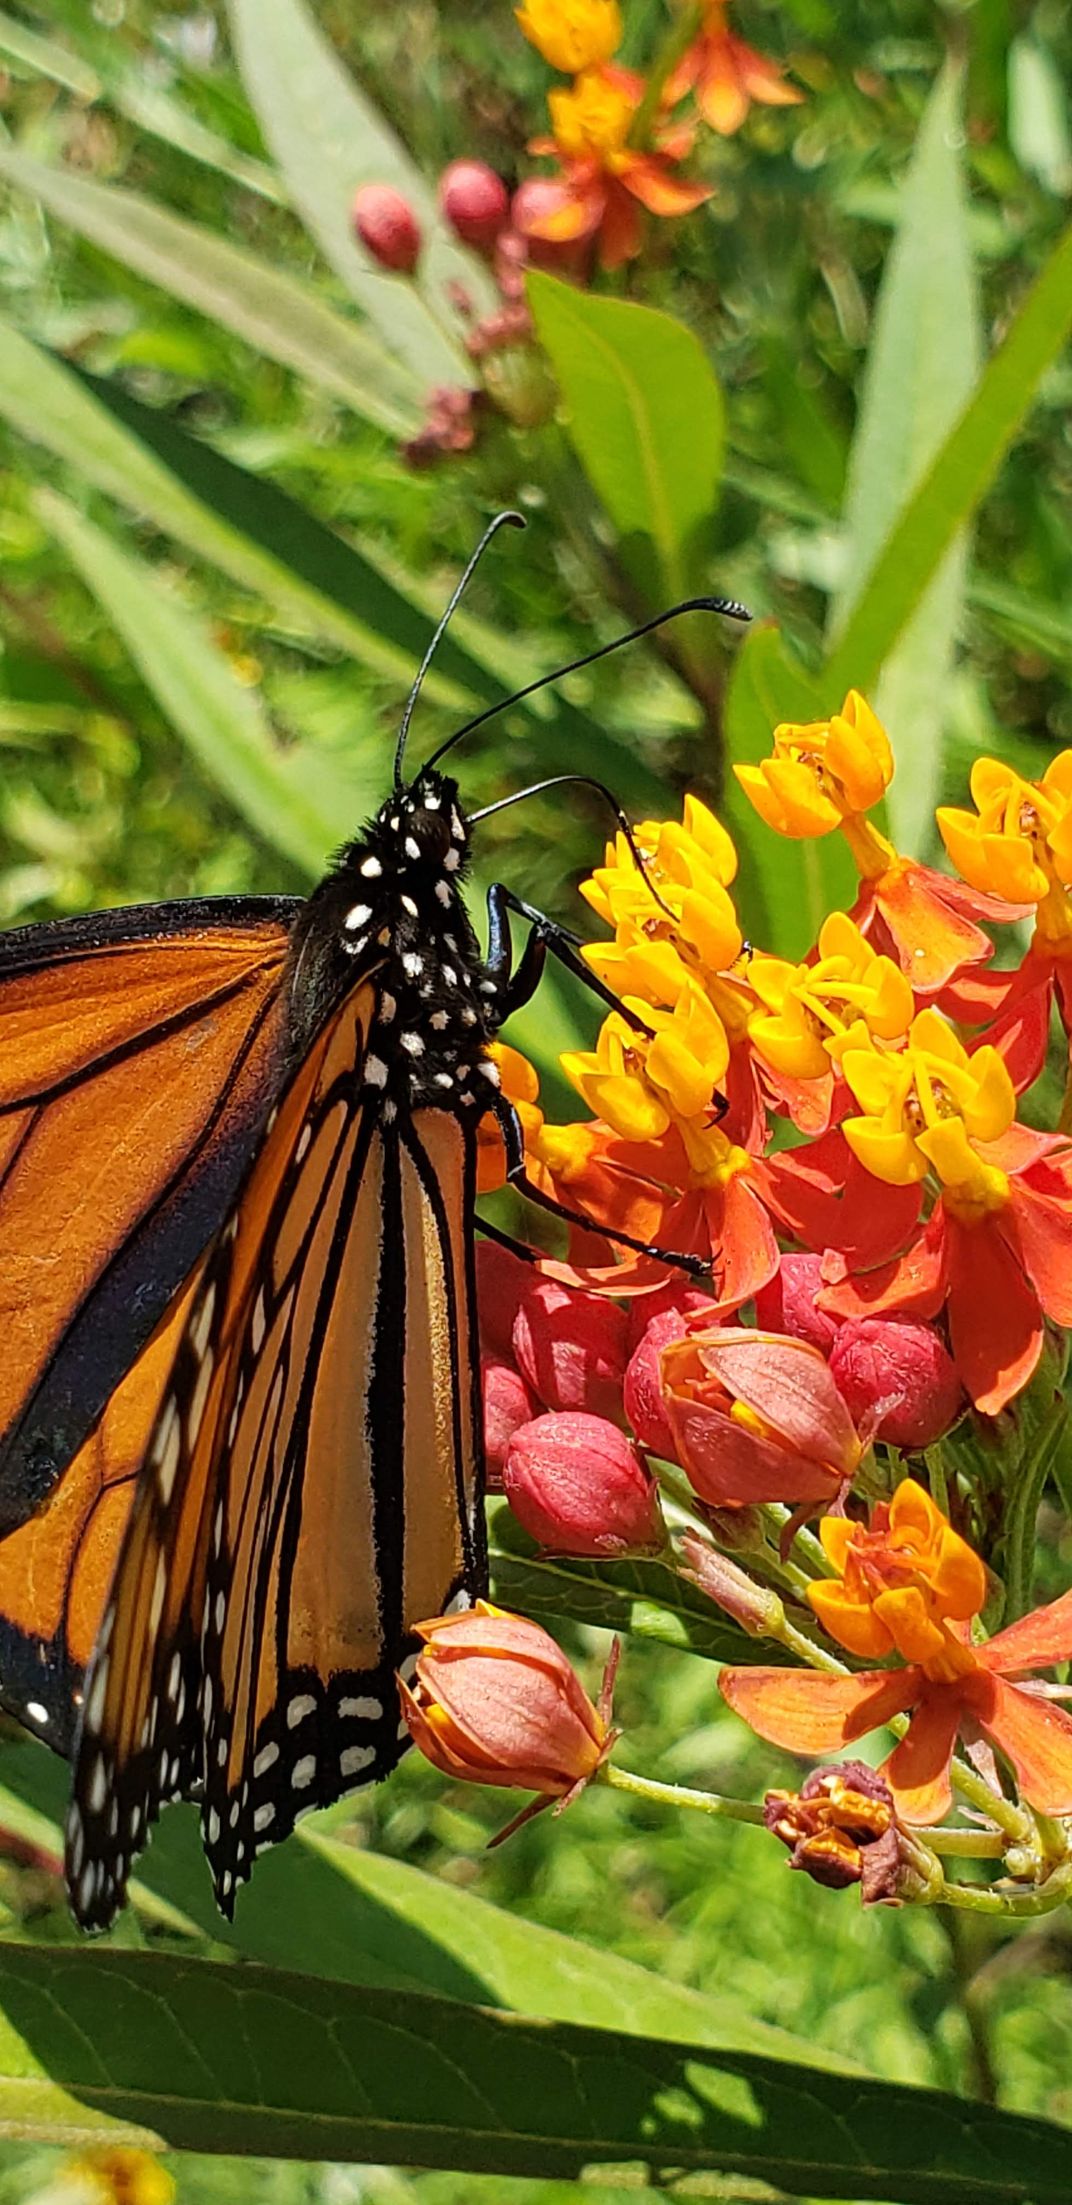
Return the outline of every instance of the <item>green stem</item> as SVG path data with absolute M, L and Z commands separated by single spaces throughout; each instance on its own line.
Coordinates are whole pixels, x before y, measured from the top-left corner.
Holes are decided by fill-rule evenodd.
M 1072 1898 L 1072 1862 L 1067 1862 L 1042 1883 L 1019 1890 L 1005 1890 L 995 1886 L 944 1884 L 935 1902 L 998 1919 L 1021 1920 L 1043 1915 L 1067 1904 Z
M 710 1816 L 758 1825 L 763 1824 L 763 1809 L 760 1805 L 687 1787 L 663 1783 L 605 1762 L 599 1773 L 600 1779 L 612 1787 L 662 1805 L 690 1809 Z
M 945 1464 L 940 1443 L 936 1443 L 924 1451 L 924 1456 L 927 1466 L 931 1495 L 936 1505 L 948 1519 L 950 1513 L 948 1498 L 948 1482 Z
M 649 148 L 652 130 L 656 121 L 664 87 L 700 30 L 705 12 L 701 0 L 689 0 L 689 4 L 683 7 L 678 20 L 669 31 L 658 52 L 648 77 L 645 91 L 631 126 L 630 144 L 641 151 Z
M 1020 1473 L 1006 1523 L 1006 1606 L 1003 1620 L 1006 1625 L 1017 1620 L 1028 1612 L 1032 1603 L 1036 1522 L 1039 1504 L 1055 1453 L 1068 1422 L 1068 1408 L 1060 1396 L 1044 1420 Z
M 1070 1056 L 1069 1068 L 1063 1100 L 1057 1124 L 1057 1131 L 1064 1136 L 1072 1133 L 1072 1056 Z

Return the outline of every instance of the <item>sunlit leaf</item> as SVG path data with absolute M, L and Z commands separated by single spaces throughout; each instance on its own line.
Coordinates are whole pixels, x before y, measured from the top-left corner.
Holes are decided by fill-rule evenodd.
M 35 498 L 39 510 L 107 614 L 160 707 L 210 777 L 234 803 L 247 823 L 304 874 L 316 877 L 339 836 L 339 819 L 360 816 L 353 791 L 324 792 L 319 803 L 311 792 L 308 756 L 285 753 L 275 741 L 254 693 L 243 687 L 202 621 L 167 592 L 144 562 L 121 550 L 113 540 L 53 492 L 41 490 Z
M 411 433 L 419 417 L 420 387 L 366 329 L 327 306 L 308 285 L 217 235 L 125 189 L 90 181 L 71 169 L 54 169 L 0 143 L 0 174 L 38 200 L 52 215 L 138 273 L 239 336 L 257 350 L 332 393 L 358 414 L 394 434 Z
M 621 555 L 657 608 L 707 587 L 705 537 L 717 499 L 724 443 L 723 403 L 716 376 L 697 337 L 674 317 L 643 306 L 586 293 L 537 271 L 529 276 L 529 297 L 540 338 L 550 358 L 563 396 L 567 429 L 582 464 L 617 531 Z
M 330 263 L 393 352 L 425 387 L 472 382 L 472 371 L 460 346 L 461 326 L 447 286 L 460 283 L 478 308 L 486 312 L 497 302 L 485 268 L 453 240 L 440 219 L 432 191 L 387 122 L 346 71 L 302 0 L 227 0 L 232 36 L 244 87 L 298 210 Z M 350 218 L 355 189 L 367 180 L 392 185 L 405 196 L 420 221 L 424 242 L 416 283 L 378 269 L 355 237 Z
M 830 638 L 842 637 L 892 525 L 972 391 L 980 360 L 979 312 L 958 146 L 962 143 L 960 71 L 947 65 L 929 101 L 903 191 L 901 218 L 883 275 L 851 456 L 844 520 L 843 582 L 831 605 Z M 926 839 L 941 778 L 941 745 L 949 683 L 963 605 L 967 544 L 961 533 L 950 546 L 884 663 L 875 702 L 890 731 L 899 770 L 887 798 L 891 831 L 900 846 L 918 851 Z
M 903 2205 L 1066 2205 L 1068 2137 L 1056 2126 L 947 2096 L 740 2052 L 507 2015 L 436 1998 L 365 1989 L 250 1965 L 243 1969 L 158 1954 L 43 1949 L 8 1943 L 0 1983 L 0 2107 L 7 2132 L 48 2141 L 102 2112 L 181 2148 L 573 2178 L 599 2166 L 642 2167 L 658 2175 L 731 2172 L 812 2196 L 883 2199 Z

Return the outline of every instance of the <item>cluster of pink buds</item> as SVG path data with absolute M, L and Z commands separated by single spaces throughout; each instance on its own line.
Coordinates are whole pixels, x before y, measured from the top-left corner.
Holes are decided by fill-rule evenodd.
M 683 1281 L 624 1303 L 570 1287 L 489 1242 L 478 1253 L 484 1351 L 484 1399 L 489 1469 L 524 1529 L 547 1550 L 590 1557 L 662 1550 L 667 1537 L 649 1456 L 683 1469 L 702 1511 L 739 1511 L 777 1499 L 813 1506 L 832 1504 L 873 1439 L 916 1450 L 945 1434 L 963 1408 L 963 1394 L 952 1359 L 935 1326 L 916 1320 L 832 1319 L 816 1308 L 816 1257 L 786 1253 L 776 1277 L 757 1298 L 757 1329 L 741 1328 L 713 1298 Z
M 451 304 L 467 326 L 464 346 L 480 381 L 476 389 L 438 387 L 430 396 L 421 429 L 402 449 L 411 466 L 423 467 L 470 449 L 474 441 L 482 403 L 486 400 L 522 429 L 542 426 L 554 408 L 554 387 L 533 341 L 533 324 L 525 298 L 525 273 L 527 265 L 553 266 L 562 274 L 572 273 L 573 249 L 532 239 L 525 230 L 537 196 L 547 188 L 544 179 L 528 179 L 511 197 L 503 180 L 485 162 L 460 158 L 447 166 L 438 183 L 440 215 L 461 243 L 487 263 L 501 303 L 479 315 L 463 283 L 450 286 Z M 405 196 L 392 186 L 369 182 L 357 190 L 350 213 L 355 236 L 380 268 L 410 281 L 418 279 L 424 240 L 417 214 Z

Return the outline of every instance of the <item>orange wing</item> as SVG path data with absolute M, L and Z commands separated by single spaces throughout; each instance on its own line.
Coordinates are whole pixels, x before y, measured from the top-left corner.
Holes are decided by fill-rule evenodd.
M 284 1094 L 230 1222 L 223 1228 L 192 1293 L 88 1676 L 68 1829 L 68 1877 L 75 1913 L 87 1928 L 105 1926 L 122 1900 L 131 1863 L 164 1801 L 203 1786 L 203 1834 L 221 1908 L 227 1913 L 258 1849 L 287 1835 L 299 1813 L 388 1772 L 402 1752 L 394 1669 L 413 1648 L 413 1623 L 482 1588 L 484 1563 L 472 1269 L 473 1131 L 438 1109 L 386 1124 L 360 1073 L 375 993 L 366 973 L 322 1029 Z
M 293 903 L 259 898 L 147 907 L 0 936 L 0 1427 L 0 1535 L 26 1521 L 73 1456 L 230 1205 L 277 1083 L 278 1008 Z
M 0 1702 L 63 1751 L 69 1750 L 81 1676 L 93 1644 L 137 1475 L 181 1336 L 184 1285 L 233 1200 L 278 1086 L 280 996 L 293 902 L 257 898 L 136 909 L 0 936 L 0 1311 L 5 1351 L 0 1364 Z

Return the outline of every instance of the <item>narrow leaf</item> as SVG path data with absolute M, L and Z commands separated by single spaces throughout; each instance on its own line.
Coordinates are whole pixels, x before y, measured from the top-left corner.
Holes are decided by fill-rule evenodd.
M 348 75 L 302 0 L 227 0 L 232 37 L 243 84 L 295 204 L 328 261 L 398 358 L 403 360 L 421 385 L 472 383 L 472 371 L 460 343 L 461 326 L 448 296 L 448 285 L 459 282 L 481 312 L 498 303 L 483 265 L 457 245 L 446 231 L 424 178 L 380 113 Z M 394 185 L 412 205 L 420 223 L 424 241 L 416 283 L 378 269 L 356 239 L 350 220 L 355 189 L 367 180 Z
M 167 593 L 148 569 L 54 492 L 41 490 L 34 499 L 42 518 L 61 543 L 118 632 L 157 703 L 213 781 L 222 789 L 248 824 L 306 875 L 318 875 L 339 836 L 339 814 L 331 803 L 319 807 L 309 792 L 301 754 L 286 755 L 275 741 L 253 694 L 238 682 L 224 655 L 210 639 L 204 623 Z
M 1059 240 L 983 371 L 971 400 L 941 446 L 912 499 L 890 531 L 859 600 L 824 668 L 823 693 L 836 700 L 852 685 L 871 687 L 960 528 L 973 514 L 993 482 L 1005 454 L 1029 414 L 1044 375 L 1058 357 L 1072 327 L 1072 225 Z
M 330 392 L 357 413 L 393 434 L 411 433 L 419 417 L 420 388 L 362 327 L 329 308 L 307 285 L 220 237 L 127 190 L 92 182 L 73 171 L 53 168 L 0 144 L 0 175 L 37 199 L 56 218 L 142 276 L 224 326 L 260 352 Z
M 928 103 L 903 191 L 901 219 L 884 271 L 849 473 L 844 520 L 844 583 L 831 606 L 830 635 L 837 639 L 857 605 L 889 529 L 972 392 L 980 360 L 979 312 L 959 148 L 961 141 L 961 71 L 947 64 Z M 933 830 L 931 817 L 941 781 L 941 744 L 957 634 L 962 617 L 967 544 L 963 532 L 955 538 L 884 665 L 875 703 L 891 734 L 899 770 L 887 798 L 891 830 L 898 845 L 919 851 Z
M 569 434 L 588 477 L 619 533 L 621 552 L 651 601 L 661 606 L 701 589 L 706 535 L 717 497 L 724 445 L 723 402 L 715 374 L 697 337 L 675 318 L 649 308 L 583 292 L 538 271 L 528 278 L 529 297 L 538 332 L 562 390 Z
M 234 1923 L 224 1923 L 213 1901 L 194 1807 L 169 1810 L 140 1864 L 135 1893 L 139 1913 L 155 1900 L 157 1919 L 169 1915 L 248 1958 L 328 1979 L 385 1990 L 422 1991 L 444 1998 L 680 2041 L 812 2062 L 835 2072 L 861 2072 L 857 2063 L 752 2017 L 730 1992 L 701 1993 L 579 1939 L 533 1923 L 406 1863 L 367 1851 L 330 1833 L 340 1809 L 306 1818 L 288 1845 L 268 1850 L 240 1896 Z M 0 1754 L 0 1822 L 62 1860 L 62 1825 L 69 1772 L 55 1757 L 27 1739 Z
M 492 2012 L 434 1998 L 360 1989 L 249 1965 L 242 1969 L 150 1953 L 54 1950 L 7 1943 L 0 1989 L 0 2101 L 9 2131 L 46 2141 L 75 2105 L 147 2128 L 177 2148 L 409 2165 L 569 2179 L 599 2166 L 645 2167 L 659 2179 L 716 2170 L 827 2198 L 882 2199 L 905 2205 L 1067 2205 L 1068 2135 L 1058 2127 L 938 2093 L 834 2074 L 797 2063 Z

